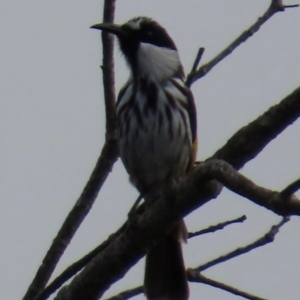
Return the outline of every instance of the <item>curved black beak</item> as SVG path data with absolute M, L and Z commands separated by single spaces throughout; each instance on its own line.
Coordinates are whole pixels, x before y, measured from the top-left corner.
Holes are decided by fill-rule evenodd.
M 115 35 L 119 37 L 124 34 L 124 31 L 120 25 L 105 23 L 99 23 L 101 24 L 96 24 L 90 27 L 90 28 L 95 29 L 102 30 Z

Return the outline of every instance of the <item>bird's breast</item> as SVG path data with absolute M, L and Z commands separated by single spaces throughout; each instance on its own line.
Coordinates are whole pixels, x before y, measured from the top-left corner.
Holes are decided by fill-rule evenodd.
M 192 136 L 189 121 L 189 116 L 184 104 L 186 100 L 184 95 L 171 82 L 167 82 L 163 85 L 157 85 L 154 81 L 141 80 L 138 84 L 128 83 L 120 93 L 117 110 L 119 137 L 119 148 L 121 158 L 133 182 L 140 190 L 147 189 L 157 183 L 170 178 L 176 178 L 185 174 L 191 153 Z

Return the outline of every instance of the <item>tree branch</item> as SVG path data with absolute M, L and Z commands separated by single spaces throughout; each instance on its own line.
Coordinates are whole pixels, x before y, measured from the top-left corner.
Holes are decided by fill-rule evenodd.
M 224 229 L 227 226 L 236 223 L 241 223 L 245 221 L 246 220 L 246 216 L 244 215 L 240 217 L 235 219 L 223 222 L 216 225 L 211 226 L 205 229 L 200 230 L 195 232 L 189 232 L 188 237 L 189 239 L 198 236 L 203 235 L 208 233 L 212 233 L 216 231 Z
M 282 195 L 262 188 L 258 189 L 259 195 L 254 195 L 255 186 L 249 181 L 245 191 L 239 185 L 240 177 L 233 172 L 231 176 L 235 178 L 239 177 L 236 183 L 223 177 L 213 169 L 209 170 L 209 161 L 201 165 L 202 171 L 197 167 L 185 181 L 169 190 L 167 194 L 161 197 L 175 199 L 175 201 L 166 201 L 171 209 L 167 217 L 159 213 L 165 204 L 163 200 L 159 204 L 155 203 L 152 208 L 146 211 L 141 220 L 135 225 L 131 224 L 121 235 L 107 246 L 72 282 L 68 287 L 63 288 L 56 299 L 97 299 L 112 283 L 125 274 L 127 270 L 143 256 L 145 252 L 158 237 L 166 232 L 173 221 L 180 215 L 185 215 L 218 195 L 222 188 L 221 184 L 213 180 L 209 181 L 207 176 L 220 176 L 219 180 L 223 180 L 231 189 L 247 197 L 255 197 L 251 200 L 280 214 L 299 214 L 299 201 L 294 197 L 290 197 L 284 201 Z M 222 159 L 232 164 L 235 168 L 239 169 L 247 162 L 253 158 L 274 138 L 299 117 L 300 105 L 299 97 L 300 87 L 285 99 L 279 105 L 275 106 L 262 116 L 237 132 L 213 157 Z M 97 176 L 96 167 L 87 186 L 75 207 L 83 204 L 83 211 L 88 212 L 94 199 L 89 204 L 82 200 L 87 196 L 96 197 L 102 182 L 98 188 L 99 179 L 104 181 L 118 154 L 109 151 L 116 149 L 113 129 L 115 120 L 112 113 L 112 118 L 108 117 L 107 128 L 110 132 L 107 136 L 107 142 L 97 165 L 101 162 L 105 165 L 103 173 Z M 44 287 L 56 264 L 76 230 L 72 234 L 72 228 L 65 227 L 64 231 L 60 231 L 56 239 L 56 248 L 50 249 L 35 279 L 24 299 L 28 300 L 34 298 L 28 294 L 35 295 Z M 186 195 L 192 195 L 191 200 L 184 206 L 180 201 L 183 194 L 186 201 Z M 78 209 L 75 215 L 80 224 L 85 215 L 76 214 L 82 210 Z M 66 239 L 58 239 L 60 234 L 69 237 Z M 211 66 L 209 70 L 221 60 L 217 59 Z M 198 188 L 199 182 L 204 184 L 201 189 Z M 108 101 L 108 106 L 113 107 L 112 101 Z M 271 1 L 273 6 L 280 1 Z M 272 202 L 268 202 L 266 197 L 270 197 Z M 234 171 L 226 167 L 228 172 Z M 107 68 L 103 65 L 103 72 Z M 203 172 L 207 166 L 207 173 Z M 281 6 L 281 10 L 287 7 Z M 188 190 L 191 186 L 194 190 Z M 90 181 L 92 185 L 88 188 Z M 112 3 L 112 0 L 105 3 Z M 107 111 L 112 112 L 108 107 Z M 160 224 L 157 228 L 156 224 Z
M 115 112 L 114 104 L 115 100 L 114 87 L 114 72 L 109 68 L 113 68 L 113 45 L 110 39 L 104 39 L 103 54 L 106 58 L 105 66 L 103 71 L 105 76 L 105 84 L 104 88 L 105 92 L 105 99 L 107 119 L 107 130 L 106 141 L 100 156 L 92 173 L 82 193 L 73 208 L 68 215 L 53 242 L 27 291 L 22 300 L 32 300 L 44 289 L 60 259 L 75 233 L 90 210 L 97 196 L 111 169 L 118 156 L 115 138 L 114 136 L 115 118 L 114 116 Z M 114 16 L 115 1 L 111 0 L 106 0 L 104 8 L 104 21 L 113 22 Z
M 96 256 L 102 251 L 118 236 L 123 232 L 127 225 L 126 222 L 118 231 L 111 235 L 108 239 L 86 255 L 71 265 L 66 269 L 49 284 L 34 300 L 44 300 L 48 298 L 52 294 L 56 291 L 66 282 L 82 269 Z M 193 233 L 189 233 L 188 238 L 191 238 L 208 233 L 214 232 L 222 229 L 229 225 L 242 222 L 246 220 L 246 216 L 242 216 L 242 217 L 221 223 Z M 128 296 L 132 293 L 127 293 L 127 290 L 126 292 L 119 294 L 116 299 L 119 297 L 126 297 L 130 298 L 132 296 Z
M 218 195 L 222 189 L 222 185 L 216 181 L 210 180 L 215 176 L 232 190 L 246 197 L 253 197 L 252 201 L 259 204 L 280 214 L 300 214 L 300 204 L 294 196 L 287 199 L 281 197 L 280 193 L 276 193 L 256 186 L 243 176 L 238 174 L 232 167 L 224 162 L 210 160 L 196 166 L 192 172 L 179 184 L 166 191 L 159 201 L 156 201 L 152 207 L 146 210 L 141 221 L 135 227 L 131 224 L 118 239 L 114 241 L 103 251 L 79 274 L 75 278 L 70 285 L 63 288 L 59 293 L 56 299 L 84 299 L 85 291 L 90 291 L 89 300 L 97 299 L 110 285 L 121 277 L 145 254 L 147 247 L 165 233 L 172 222 L 180 216 L 186 215 Z M 213 157 L 222 158 L 237 168 L 242 167 L 245 163 L 253 158 L 275 137 L 300 116 L 300 88 L 299 88 L 277 105 L 271 108 L 260 117 L 240 130 L 229 140 L 225 146 L 215 153 Z M 241 184 L 245 179 L 246 185 L 244 190 Z M 172 199 L 172 201 L 165 201 L 162 199 Z M 258 195 L 253 192 L 257 189 Z M 132 234 L 137 229 L 138 233 Z M 234 183 L 235 177 L 238 183 Z M 222 171 L 227 175 L 222 175 Z
M 115 239 L 123 232 L 127 225 L 125 222 L 115 233 L 111 234 L 107 240 L 102 243 L 83 257 L 71 265 L 66 269 L 49 284 L 38 296 L 33 299 L 36 300 L 44 300 L 48 298 L 52 294 L 56 291 L 66 282 L 75 275 L 81 270 L 96 256 L 102 251 Z
M 103 50 L 102 68 L 103 76 L 104 97 L 106 114 L 106 140 L 115 139 L 116 121 L 115 81 L 114 66 L 114 39 L 112 35 L 104 31 L 101 31 Z M 115 0 L 111 1 L 107 0 L 104 2 L 103 19 L 103 23 L 114 23 L 115 4 Z
M 274 192 L 265 188 L 260 187 L 244 176 L 236 171 L 231 165 L 219 160 L 209 160 L 211 161 L 204 162 L 203 171 L 205 173 L 204 177 L 200 172 L 194 178 L 190 178 L 191 183 L 194 179 L 195 180 L 192 184 L 196 184 L 197 181 L 203 179 L 203 178 L 216 180 L 235 193 L 240 195 L 265 208 L 279 215 L 300 215 L 300 201 L 293 195 L 291 195 L 287 198 L 283 198 L 281 192 Z M 195 167 L 195 173 L 201 170 Z M 199 174 L 201 178 L 198 178 Z
M 207 284 L 219 288 L 248 299 L 257 300 L 265 300 L 255 296 L 244 292 L 237 289 L 216 281 L 209 279 L 198 272 L 203 271 L 215 265 L 226 261 L 235 257 L 246 253 L 257 248 L 265 245 L 274 241 L 275 237 L 278 233 L 280 228 L 289 221 L 289 217 L 285 217 L 276 225 L 272 226 L 270 230 L 262 237 L 256 241 L 244 247 L 241 247 L 225 255 L 204 264 L 196 268 L 190 269 L 187 270 L 188 280 L 192 282 L 197 282 Z M 125 300 L 142 293 L 144 288 L 141 286 L 130 290 L 125 291 L 117 295 L 105 300 Z M 244 220 L 244 216 L 240 218 L 232 221 Z
M 56 300 L 69 299 L 75 300 L 84 299 L 95 300 L 102 296 L 112 283 L 124 276 L 128 269 L 132 267 L 146 252 L 151 246 L 171 228 L 174 221 L 181 217 L 185 216 L 211 199 L 217 196 L 223 186 L 212 179 L 216 178 L 232 190 L 269 209 L 282 214 L 295 214 L 300 215 L 300 201 L 294 196 L 289 199 L 281 199 L 278 192 L 274 192 L 257 186 L 233 169 L 231 166 L 224 162 L 215 160 L 209 160 L 197 166 L 188 176 L 178 183 L 173 183 L 168 187 L 157 191 L 157 201 L 147 208 L 142 215 L 137 215 L 135 219 L 131 220 L 124 232 L 109 245 L 79 274 L 74 278 L 71 284 L 61 289 L 57 296 Z
M 237 131 L 227 142 L 227 143 L 212 156 L 213 160 L 215 158 L 223 160 L 229 163 L 237 169 L 241 168 L 248 162 L 259 154 L 264 148 L 268 144 L 290 125 L 298 119 L 300 115 L 300 86 L 288 96 L 287 96 L 278 104 L 270 108 L 262 115 L 252 122 Z
M 251 26 L 246 30 L 228 46 L 209 62 L 201 67 L 197 70 L 192 71 L 187 77 L 187 86 L 191 87 L 190 86 L 196 81 L 207 74 L 214 67 L 221 61 L 229 55 L 238 47 L 243 43 L 249 39 L 252 35 L 256 33 L 265 22 L 269 20 L 272 16 L 278 12 L 282 12 L 287 8 L 292 8 L 300 6 L 298 5 L 284 5 L 278 0 L 272 0 L 271 4 L 264 14 Z
M 139 286 L 139 287 L 134 288 L 120 293 L 117 295 L 110 298 L 105 299 L 107 300 L 126 300 L 138 295 L 142 293 L 143 293 L 143 286 Z
M 280 194 L 281 194 L 281 196 L 285 198 L 289 197 L 295 193 L 299 190 L 300 190 L 300 179 L 299 179 L 295 181 L 289 185 L 283 190 L 282 190 Z
M 211 279 L 199 273 L 189 269 L 188 274 L 188 280 L 192 282 L 194 282 L 206 284 L 213 287 L 221 289 L 235 295 L 242 297 L 246 299 L 255 300 L 266 300 L 268 299 L 258 297 L 240 290 L 231 286 L 225 284 Z
M 279 229 L 288 222 L 289 222 L 290 218 L 288 217 L 284 217 L 277 225 L 273 225 L 269 231 L 263 236 L 258 239 L 252 243 L 248 244 L 247 246 L 241 247 L 238 248 L 228 253 L 199 266 L 195 268 L 194 267 L 192 271 L 201 272 L 214 266 L 220 263 L 222 263 L 231 259 L 249 252 L 253 250 L 263 246 L 274 241 L 275 237 L 279 232 Z

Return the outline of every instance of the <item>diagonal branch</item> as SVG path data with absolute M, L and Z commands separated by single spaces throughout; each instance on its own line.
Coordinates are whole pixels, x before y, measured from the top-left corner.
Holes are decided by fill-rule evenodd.
M 105 92 L 105 99 L 107 119 L 107 130 L 106 141 L 100 156 L 92 173 L 81 195 L 68 215 L 54 240 L 45 257 L 26 293 L 23 300 L 32 300 L 43 290 L 50 278 L 56 266 L 68 245 L 87 214 L 90 210 L 96 198 L 112 167 L 118 156 L 116 142 L 113 137 L 115 124 L 115 111 L 114 104 L 115 100 L 114 83 L 113 62 L 113 40 L 107 38 L 103 47 L 103 53 L 106 57 L 106 61 L 104 69 L 105 84 L 104 88 Z M 114 17 L 115 1 L 110 0 L 106 0 L 104 8 L 104 17 L 105 21 L 113 22 Z
M 283 190 L 281 192 L 281 196 L 284 197 L 288 197 L 295 193 L 299 190 L 300 190 L 300 179 L 297 179 L 297 180 L 290 184 Z
M 105 299 L 106 300 L 126 300 L 143 293 L 143 286 L 140 286 L 129 290 L 127 290 L 118 294 L 118 295 Z
M 115 83 L 114 64 L 114 39 L 112 35 L 102 30 L 101 34 L 102 38 L 103 52 L 102 66 L 103 78 L 104 96 L 106 116 L 106 140 L 115 139 L 116 119 Z M 104 4 L 103 13 L 103 23 L 114 23 L 115 4 L 115 0 L 112 1 L 106 0 Z
M 196 71 L 194 67 L 189 75 L 188 74 L 186 83 L 189 87 L 196 81 L 207 74 L 214 67 L 221 61 L 229 55 L 238 47 L 243 43 L 247 41 L 250 37 L 258 31 L 262 25 L 278 12 L 282 12 L 287 8 L 294 8 L 300 5 L 283 5 L 280 0 L 272 0 L 271 4 L 265 13 L 251 26 L 246 30 L 228 46 L 209 62 L 201 67 Z M 193 66 L 197 63 L 197 57 Z
M 271 227 L 271 228 L 265 235 L 254 242 L 244 247 L 239 248 L 229 253 L 202 265 L 196 268 L 189 269 L 187 270 L 188 280 L 191 282 L 197 282 L 207 284 L 214 287 L 222 289 L 236 295 L 238 295 L 247 299 L 256 300 L 265 300 L 261 298 L 242 291 L 232 287 L 205 277 L 200 272 L 205 270 L 215 265 L 226 261 L 235 257 L 246 253 L 257 248 L 265 245 L 274 241 L 275 237 L 279 232 L 279 229 L 289 221 L 289 217 L 284 217 L 278 224 Z M 143 287 L 141 286 L 120 293 L 106 300 L 125 300 L 133 297 L 143 292 Z M 232 221 L 235 221 L 244 218 L 240 218 Z
M 122 227 L 118 231 L 111 235 L 108 239 L 86 255 L 71 265 L 66 269 L 49 284 L 34 300 L 44 300 L 48 298 L 52 294 L 56 291 L 66 282 L 75 275 L 81 270 L 95 257 L 102 251 L 118 236 L 123 232 L 127 225 L 125 222 Z M 218 224 L 199 231 L 193 233 L 189 233 L 189 238 L 191 238 L 208 233 L 214 232 L 222 229 L 229 225 L 236 223 L 240 223 L 246 220 L 246 216 L 243 216 L 229 221 L 223 222 Z M 116 296 L 115 297 L 122 299 L 126 299 L 136 295 L 136 289 L 133 289 L 132 292 L 127 291 Z
M 216 265 L 220 263 L 222 263 L 231 259 L 249 252 L 260 247 L 265 246 L 265 245 L 274 241 L 275 237 L 279 232 L 279 229 L 287 223 L 290 219 L 289 217 L 285 217 L 276 225 L 272 226 L 270 230 L 263 236 L 258 239 L 252 243 L 248 244 L 247 246 L 241 247 L 238 248 L 232 251 L 225 255 L 223 255 L 219 257 L 197 267 L 192 269 L 193 270 L 199 272 L 201 272 Z
M 213 287 L 221 289 L 235 295 L 251 300 L 267 300 L 267 299 L 255 296 L 246 292 L 240 290 L 231 286 L 225 284 L 214 280 L 207 277 L 199 273 L 189 269 L 188 274 L 188 278 L 190 282 L 194 282 L 206 284 Z
M 54 293 L 66 282 L 75 275 L 81 270 L 96 256 L 102 251 L 115 239 L 123 232 L 127 225 L 125 222 L 115 233 L 110 235 L 107 240 L 103 242 L 98 246 L 83 257 L 71 265 L 67 268 L 48 285 L 39 295 L 33 299 L 36 300 L 44 300 L 48 299 L 50 295 Z
M 264 148 L 268 144 L 290 125 L 298 119 L 300 115 L 300 86 L 288 96 L 287 96 L 278 104 L 272 107 L 255 120 L 239 130 L 228 140 L 226 144 L 213 155 L 212 158 L 222 159 L 230 164 L 237 169 L 241 168 L 248 162 L 259 154 Z
M 192 238 L 195 237 L 209 233 L 212 233 L 223 229 L 227 226 L 236 223 L 241 223 L 245 221 L 246 220 L 246 216 L 244 215 L 240 217 L 235 219 L 223 222 L 216 225 L 211 226 L 207 228 L 194 232 L 189 232 L 188 237 L 188 238 Z
M 154 205 L 153 209 L 149 209 L 137 225 L 130 224 L 125 232 L 108 245 L 100 254 L 70 285 L 71 289 L 64 288 L 57 299 L 85 299 L 89 293 L 91 299 L 96 299 L 115 281 L 125 274 L 130 267 L 142 257 L 152 241 L 157 239 L 158 235 L 153 236 L 153 232 L 161 231 L 161 235 L 167 231 L 172 221 L 182 214 L 186 214 L 218 195 L 222 186 L 214 181 L 207 182 L 206 174 L 194 175 L 200 170 L 196 169 L 182 184 L 169 191 L 169 197 L 175 197 L 178 207 L 174 204 L 175 208 L 170 210 L 165 219 L 161 219 L 163 214 L 159 214 L 160 206 Z M 107 120 L 106 128 L 107 128 L 106 142 L 96 166 L 87 185 L 54 241 L 23 300 L 31 300 L 42 290 L 48 281 L 57 263 L 77 229 L 90 209 L 117 156 L 114 134 L 115 120 L 114 105 L 113 73 L 108 70 L 113 66 L 113 62 L 110 58 L 112 54 L 112 44 L 108 37 L 103 36 L 105 61 L 103 65 Z M 260 123 L 256 120 L 240 131 L 221 149 L 213 156 L 216 158 L 221 158 L 231 163 L 238 169 L 255 156 L 274 138 L 296 119 L 299 115 L 299 89 L 285 99 L 290 106 L 279 105 L 268 115 L 261 116 Z M 296 199 L 292 198 L 284 204 L 285 211 L 275 206 L 279 213 L 299 213 Z M 181 196 L 188 193 L 187 188 L 193 184 L 197 187 L 202 180 L 203 188 L 191 191 L 190 193 L 193 197 L 186 207 L 181 206 Z M 105 0 L 105 22 L 113 22 L 114 10 L 114 1 Z M 276 114 L 281 107 L 285 111 L 283 119 L 279 114 L 277 121 L 279 125 L 272 123 Z M 282 197 L 271 193 L 270 197 L 274 196 L 276 206 L 281 205 Z M 280 1 L 272 1 L 272 5 L 278 4 Z M 298 100 L 298 106 L 296 106 L 292 100 Z M 179 195 L 174 194 L 174 190 L 178 189 Z M 247 139 L 249 132 L 250 136 L 251 144 Z M 281 11 L 286 7 L 280 5 Z M 120 260 L 113 258 L 115 254 Z M 160 201 L 163 207 L 165 201 Z M 88 276 L 95 273 L 94 277 Z M 259 134 L 262 129 L 263 135 Z M 275 129 L 270 128 L 275 125 Z M 162 225 L 157 227 L 157 223 Z M 100 276 L 105 274 L 105 278 Z M 88 278 L 93 278 L 93 282 Z M 267 121 L 266 125 L 263 121 Z
M 121 234 L 126 227 L 128 223 L 124 223 L 122 227 L 118 231 L 111 235 L 108 239 L 86 255 L 71 265 L 66 269 L 57 277 L 44 289 L 42 293 L 37 296 L 34 300 L 44 300 L 48 298 L 52 294 L 56 291 L 67 281 L 75 275 L 82 269 L 96 256 L 108 246 L 115 238 Z M 189 234 L 188 238 L 192 238 L 201 235 L 214 232 L 223 229 L 229 225 L 236 223 L 243 223 L 246 219 L 246 215 L 241 216 L 241 217 L 231 220 L 223 222 L 195 232 Z M 127 291 L 116 296 L 119 299 L 126 299 L 136 295 L 136 289 L 133 289 L 132 292 Z
M 280 194 L 256 186 L 241 175 L 242 181 L 246 179 L 246 189 L 242 189 L 241 180 L 234 184 L 234 178 L 239 175 L 232 167 L 224 162 L 211 160 L 200 164 L 177 186 L 165 191 L 173 196 L 162 194 L 160 201 L 156 201 L 152 207 L 146 210 L 138 224 L 131 224 L 119 238 L 115 240 L 90 263 L 71 283 L 60 291 L 56 299 L 58 300 L 65 299 L 79 300 L 87 290 L 91 293 L 87 299 L 98 299 L 109 287 L 113 283 L 122 277 L 145 253 L 150 244 L 167 231 L 169 226 L 179 215 L 184 216 L 218 195 L 222 188 L 221 184 L 215 181 L 208 181 L 215 176 L 220 176 L 216 179 L 221 181 L 234 191 L 245 197 L 254 197 L 254 201 L 281 214 L 300 214 L 300 202 L 295 198 L 283 199 Z M 254 157 L 277 135 L 300 116 L 300 87 L 257 119 L 237 132 L 213 157 L 223 159 L 239 168 Z M 253 195 L 254 190 L 258 188 L 259 196 Z M 166 205 L 165 199 L 173 199 Z M 222 169 L 225 174 L 222 180 Z
M 56 300 L 69 299 L 75 300 L 84 299 L 95 300 L 102 296 L 112 283 L 122 278 L 125 274 L 139 259 L 143 257 L 148 249 L 172 227 L 173 222 L 179 218 L 185 216 L 194 210 L 200 207 L 212 198 L 217 196 L 220 191 L 222 186 L 213 179 L 215 178 L 220 181 L 232 190 L 269 209 L 271 209 L 277 213 L 300 215 L 300 201 L 294 196 L 288 199 L 282 199 L 279 192 L 271 191 L 256 185 L 233 169 L 230 165 L 222 161 L 214 160 L 210 160 L 198 165 L 181 183 L 172 183 L 172 185 L 157 191 L 157 200 L 152 206 L 148 207 L 142 215 L 137 215 L 135 219 L 131 220 L 124 232 L 109 245 L 96 257 L 86 267 L 83 271 L 74 278 L 71 284 L 61 289 L 57 296 Z

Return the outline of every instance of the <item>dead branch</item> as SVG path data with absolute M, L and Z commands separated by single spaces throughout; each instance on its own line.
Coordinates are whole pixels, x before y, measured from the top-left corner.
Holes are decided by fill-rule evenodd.
M 270 5 L 266 12 L 251 26 L 246 30 L 236 39 L 228 46 L 209 62 L 201 67 L 197 70 L 192 69 L 194 70 L 188 74 L 186 83 L 189 87 L 196 81 L 207 74 L 214 67 L 221 61 L 229 55 L 238 47 L 245 42 L 251 37 L 260 29 L 262 25 L 278 12 L 282 12 L 287 8 L 294 8 L 300 5 L 283 5 L 281 0 L 272 0 Z M 197 61 L 197 58 L 194 65 Z
M 269 109 L 263 114 L 255 120 L 250 123 L 239 130 L 228 140 L 226 144 L 211 157 L 223 160 L 231 164 L 234 168 L 239 169 L 252 159 L 256 157 L 264 148 L 267 145 L 281 133 L 285 129 L 299 118 L 300 114 L 300 86 L 297 89 L 283 99 L 279 104 L 275 105 Z
M 201 274 L 200 272 L 205 270 L 215 265 L 226 261 L 238 256 L 249 252 L 257 248 L 265 245 L 274 241 L 275 237 L 279 232 L 280 228 L 289 221 L 289 217 L 284 217 L 278 224 L 271 227 L 271 228 L 265 235 L 254 242 L 244 247 L 240 247 L 237 249 L 229 253 L 218 258 L 208 262 L 196 268 L 190 269 L 187 270 L 188 280 L 192 282 L 197 282 L 207 284 L 214 287 L 222 289 L 236 295 L 238 295 L 247 299 L 256 300 L 265 300 L 265 299 L 255 296 L 232 287 L 208 278 Z M 141 286 L 123 292 L 106 300 L 125 300 L 133 297 L 143 292 L 143 287 Z
M 285 214 L 295 214 L 300 215 L 300 201 L 295 197 L 288 199 L 281 199 L 278 192 L 274 192 L 258 186 L 253 183 L 235 170 L 228 164 L 224 162 L 216 160 L 210 160 L 200 164 L 185 178 L 179 183 L 173 183 L 168 187 L 157 192 L 158 200 L 141 215 L 137 215 L 135 219 L 129 222 L 128 226 L 120 236 L 118 237 L 87 265 L 85 269 L 73 279 L 70 285 L 66 286 L 60 290 L 56 300 L 69 299 L 75 300 L 84 299 L 96 300 L 101 296 L 113 282 L 123 277 L 129 268 L 133 266 L 160 237 L 166 233 L 178 217 L 184 217 L 192 211 L 201 206 L 211 199 L 217 196 L 223 186 L 214 179 L 216 179 L 238 194 L 246 196 L 251 200 L 261 205 L 278 213 Z
M 103 70 L 104 76 L 104 81 L 105 99 L 107 119 L 107 128 L 106 141 L 95 167 L 81 195 L 68 215 L 48 251 L 32 282 L 22 300 L 32 300 L 44 289 L 52 274 L 57 264 L 74 235 L 91 208 L 114 163 L 117 159 L 118 155 L 114 133 L 115 129 L 115 109 L 114 104 L 115 100 L 114 83 L 114 71 L 110 69 L 113 68 L 113 42 L 111 38 L 103 36 L 103 54 L 106 58 L 105 66 Z M 104 21 L 113 22 L 114 18 L 115 0 L 106 0 L 104 7 Z
M 139 286 L 139 287 L 134 288 L 120 293 L 117 295 L 110 298 L 105 299 L 107 300 L 126 300 L 138 295 L 142 293 L 143 293 L 143 286 Z
M 223 229 L 229 225 L 236 223 L 241 223 L 245 221 L 246 220 L 246 216 L 244 215 L 240 217 L 235 219 L 223 222 L 216 225 L 211 226 L 207 228 L 194 232 L 189 232 L 188 237 L 189 239 L 195 237 L 209 233 L 212 233 Z
M 279 232 L 279 229 L 287 223 L 291 219 L 288 217 L 284 217 L 277 225 L 273 225 L 269 231 L 261 237 L 255 241 L 243 247 L 240 247 L 228 253 L 199 266 L 195 268 L 193 268 L 194 271 L 201 272 L 216 265 L 220 263 L 222 263 L 231 259 L 249 252 L 260 247 L 264 246 L 269 243 L 273 242 L 276 236 Z
M 223 283 L 216 281 L 205 276 L 192 270 L 188 270 L 188 279 L 190 282 L 194 282 L 206 284 L 213 287 L 221 289 L 235 295 L 251 300 L 267 300 L 267 299 L 255 296 L 246 292 L 242 291 L 238 289 Z
M 282 197 L 287 198 L 294 194 L 295 193 L 300 189 L 300 179 L 297 180 L 290 184 L 283 190 L 282 190 L 280 194 L 281 194 Z
M 196 167 L 193 173 L 184 181 L 168 190 L 167 195 L 163 195 L 162 199 L 172 198 L 176 200 L 171 206 L 173 206 L 165 220 L 162 220 L 163 213 L 159 214 L 161 207 L 165 206 L 163 199 L 160 205 L 156 204 L 144 214 L 142 218 L 135 225 L 130 224 L 123 234 L 110 243 L 74 280 L 70 285 L 61 290 L 56 299 L 96 299 L 115 281 L 125 274 L 128 269 L 144 255 L 146 250 L 160 235 L 153 236 L 153 232 L 158 230 L 155 224 L 161 224 L 160 228 L 161 234 L 167 231 L 172 221 L 180 215 L 185 215 L 218 195 L 223 186 L 216 181 L 208 180 L 218 175 L 222 181 L 221 173 L 214 170 L 207 170 L 206 174 L 201 174 L 208 165 L 201 164 L 202 171 Z M 213 157 L 222 159 L 230 163 L 238 169 L 255 156 L 274 138 L 299 117 L 300 105 L 299 106 L 299 87 L 295 92 L 287 97 L 278 105 L 272 108 L 265 114 L 236 133 Z M 62 228 L 49 251 L 33 282 L 24 298 L 28 300 L 33 298 L 46 284 L 57 262 L 86 214 L 89 210 L 96 196 L 116 158 L 114 134 L 107 134 L 107 142 L 97 165 L 87 185 L 74 209 L 78 226 L 71 230 L 74 222 L 68 223 L 72 211 L 64 224 L 72 225 L 70 229 L 66 226 Z M 294 197 L 283 198 L 281 194 L 258 188 L 259 196 L 255 195 L 254 190 L 258 187 L 251 184 L 244 189 L 240 187 L 239 180 L 245 179 L 232 172 L 231 176 L 233 181 L 223 179 L 223 183 L 233 190 L 259 204 L 280 214 L 299 214 L 299 201 Z M 184 193 L 192 195 L 191 201 L 185 207 L 181 202 L 181 198 Z M 272 1 L 269 11 L 280 4 L 280 11 L 293 6 L 284 6 L 277 1 Z M 107 128 L 113 128 L 113 117 L 107 123 Z M 121 262 L 116 259 L 113 263 L 111 254 L 123 259 Z M 201 190 L 194 191 L 200 182 L 204 184 Z M 272 204 L 266 201 L 266 195 L 271 196 Z M 187 188 L 194 185 L 194 189 L 189 192 Z M 220 61 L 214 62 L 209 70 Z M 96 271 L 97 277 L 93 277 L 93 271 Z M 105 274 L 106 278 L 101 278 L 101 273 Z M 141 233 L 145 235 L 145 239 L 141 238 Z M 131 251 L 129 258 L 126 251 Z M 107 104 L 113 106 L 109 100 Z M 227 171 L 234 171 L 227 167 Z M 89 278 L 95 279 L 92 283 Z M 106 1 L 107 4 L 114 1 Z M 107 68 L 103 66 L 103 71 Z M 237 182 L 233 178 L 238 178 Z M 169 206 L 171 201 L 167 201 Z M 81 294 L 84 289 L 85 293 Z

